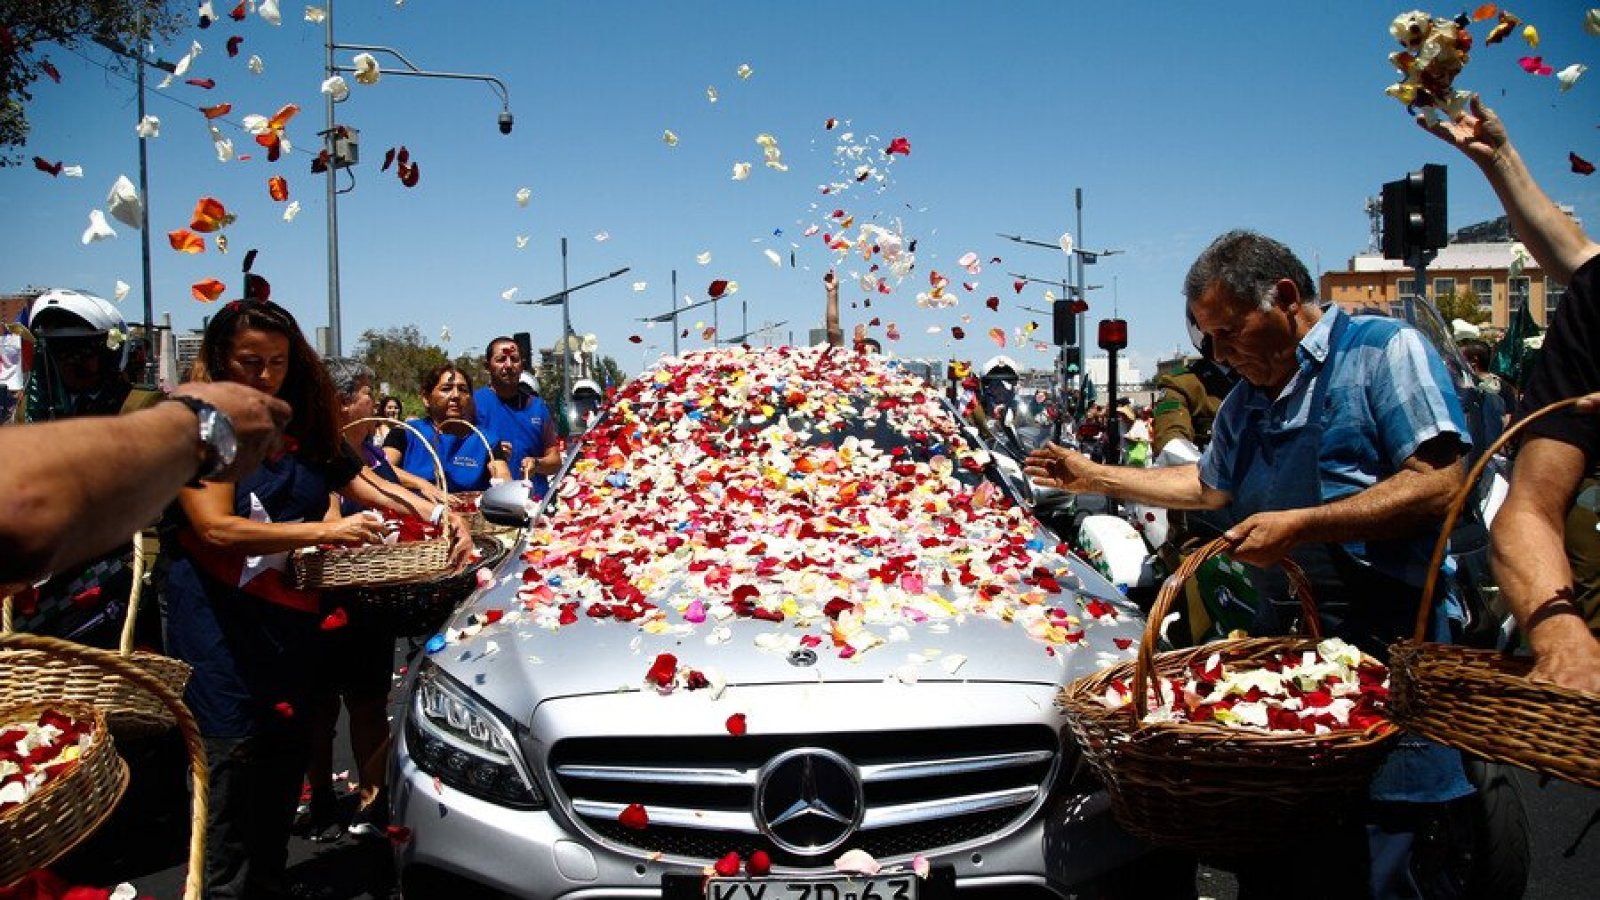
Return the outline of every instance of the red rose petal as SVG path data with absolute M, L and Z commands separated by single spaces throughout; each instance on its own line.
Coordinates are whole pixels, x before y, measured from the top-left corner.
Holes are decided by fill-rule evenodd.
M 675 678 L 677 669 L 677 659 L 672 653 L 660 653 L 645 676 L 647 682 L 664 688 L 670 686 Z
M 771 869 L 771 861 L 769 856 L 765 851 L 757 849 L 750 856 L 745 865 L 745 870 L 750 876 L 762 877 L 768 875 Z
M 288 701 L 280 701 L 274 705 L 273 712 L 281 718 L 287 719 L 295 717 L 295 709 Z
M 412 832 L 410 828 L 405 826 L 391 825 L 386 828 L 386 835 L 391 844 L 398 847 L 410 842 L 412 838 Z
M 744 736 L 747 732 L 746 714 L 742 713 L 736 713 L 729 716 L 725 724 L 728 733 L 735 736 Z
M 325 631 L 333 631 L 347 626 L 349 619 L 347 611 L 342 607 L 338 607 L 324 617 L 320 625 L 320 630 Z
M 641 831 L 646 829 L 649 823 L 648 814 L 644 806 L 638 803 L 631 803 L 618 816 L 619 823 L 630 830 Z
M 731 877 L 737 875 L 741 867 L 741 858 L 737 852 L 730 852 L 714 863 L 714 870 L 723 877 Z

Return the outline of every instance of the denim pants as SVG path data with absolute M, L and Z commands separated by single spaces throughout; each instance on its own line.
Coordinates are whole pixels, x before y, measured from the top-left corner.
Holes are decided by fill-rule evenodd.
M 288 842 L 308 757 L 309 742 L 301 732 L 282 732 L 234 738 L 205 738 L 210 793 L 206 826 L 205 895 L 209 900 L 265 900 L 283 895 Z

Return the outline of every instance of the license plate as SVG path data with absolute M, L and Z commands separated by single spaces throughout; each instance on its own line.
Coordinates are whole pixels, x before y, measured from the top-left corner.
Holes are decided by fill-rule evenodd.
M 847 877 L 837 876 L 814 878 L 714 878 L 707 881 L 706 900 L 915 900 L 919 897 L 917 877 L 913 874 Z

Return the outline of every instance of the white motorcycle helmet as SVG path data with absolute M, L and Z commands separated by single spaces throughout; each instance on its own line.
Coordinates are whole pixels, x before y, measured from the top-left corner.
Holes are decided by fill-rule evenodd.
M 30 309 L 28 324 L 30 331 L 47 342 L 51 339 L 103 336 L 113 330 L 126 331 L 126 324 L 116 307 L 100 297 L 68 289 L 57 288 L 46 291 L 35 300 Z M 118 352 L 117 365 L 119 369 L 127 365 L 131 342 L 123 341 Z

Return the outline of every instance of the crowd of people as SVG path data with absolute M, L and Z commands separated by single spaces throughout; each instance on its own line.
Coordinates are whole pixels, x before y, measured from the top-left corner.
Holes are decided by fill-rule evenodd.
M 207 897 L 259 897 L 279 891 L 298 797 L 309 780 L 312 834 L 330 839 L 342 833 L 330 791 L 333 724 L 344 703 L 359 771 L 357 831 L 382 826 L 387 729 L 383 716 L 395 635 L 353 627 L 323 629 L 324 599 L 284 578 L 285 555 L 312 546 L 361 546 L 386 537 L 376 510 L 445 525 L 456 565 L 473 549 L 465 524 L 445 503 L 446 494 L 483 490 L 498 479 L 530 479 L 541 494 L 563 459 L 553 415 L 532 386 L 515 340 L 495 338 L 484 360 L 488 383 L 474 390 L 473 373 L 447 363 L 420 374 L 424 413 L 405 422 L 398 400 L 374 396 L 373 372 L 353 359 L 320 359 L 289 312 L 266 298 L 231 301 L 210 318 L 190 379 L 165 399 L 124 415 L 132 389 L 107 373 L 123 371 L 92 299 L 54 291 L 33 322 L 55 358 L 40 388 L 22 399 L 39 423 L 1 430 L 0 591 L 29 596 L 34 617 L 52 582 L 117 552 L 133 531 L 159 519 L 165 570 L 163 635 L 153 640 L 194 669 L 185 697 L 205 737 L 211 788 L 205 877 Z M 1092 448 L 1119 417 L 1136 450 L 1114 459 L 1049 444 L 1027 456 L 1027 473 L 1042 486 L 1225 514 L 1233 558 L 1249 565 L 1265 594 L 1283 593 L 1274 565 L 1292 557 L 1310 577 L 1328 633 L 1383 659 L 1390 641 L 1409 635 L 1420 605 L 1433 605 L 1432 638 L 1450 641 L 1456 625 L 1451 596 L 1421 596 L 1444 508 L 1460 488 L 1472 434 L 1441 357 L 1411 326 L 1318 304 L 1311 274 L 1288 246 L 1254 231 L 1220 235 L 1192 265 L 1183 286 L 1184 309 L 1202 340 L 1202 370 L 1175 373 L 1151 411 L 1087 409 L 1075 436 Z M 1534 678 L 1600 693 L 1597 596 L 1568 558 L 1572 502 L 1600 456 L 1600 298 L 1595 295 L 1597 245 L 1549 200 L 1527 172 L 1498 117 L 1475 100 L 1465 116 L 1426 126 L 1482 169 L 1535 260 L 1569 289 L 1518 407 L 1522 414 L 1562 398 L 1598 394 L 1575 410 L 1539 421 L 1519 450 L 1510 491 L 1493 529 L 1495 575 L 1535 654 Z M 1407 736 L 1373 779 L 1367 820 L 1342 834 L 1323 880 L 1333 896 L 1423 897 L 1437 884 L 1439 826 L 1452 802 L 1471 792 L 1459 752 Z M 1247 860 L 1239 868 L 1243 896 L 1275 896 L 1302 860 Z M 95 616 L 50 622 L 47 615 L 32 624 L 96 643 L 107 639 Z M 828 276 L 827 340 L 842 347 L 836 279 Z M 1286 626 L 1273 603 L 1260 605 L 1251 633 L 1278 634 Z M 1184 451 L 1160 467 L 1140 464 L 1172 447 Z

